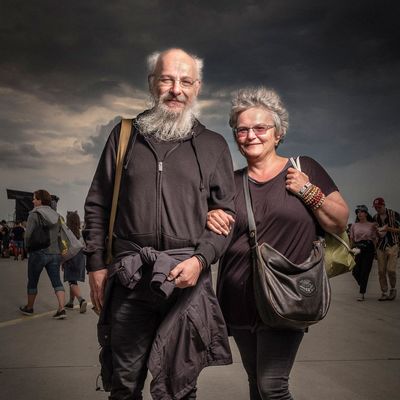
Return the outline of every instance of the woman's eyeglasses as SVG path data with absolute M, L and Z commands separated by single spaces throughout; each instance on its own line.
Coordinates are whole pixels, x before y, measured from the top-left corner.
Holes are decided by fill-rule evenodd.
M 246 137 L 249 133 L 252 130 L 256 136 L 261 136 L 266 134 L 268 130 L 273 128 L 276 126 L 274 125 L 256 125 L 258 126 L 250 127 L 238 127 L 233 129 L 234 134 L 238 137 Z

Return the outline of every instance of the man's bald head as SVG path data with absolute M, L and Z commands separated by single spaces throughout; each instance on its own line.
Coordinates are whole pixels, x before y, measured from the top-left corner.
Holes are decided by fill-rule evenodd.
M 193 54 L 187 52 L 182 49 L 176 48 L 171 48 L 160 52 L 155 52 L 150 55 L 147 59 L 148 70 L 149 76 L 157 74 L 160 70 L 162 68 L 162 64 L 166 57 L 173 56 L 181 60 L 189 63 L 193 63 L 193 65 L 196 76 L 195 78 L 200 81 L 202 80 L 203 60 Z

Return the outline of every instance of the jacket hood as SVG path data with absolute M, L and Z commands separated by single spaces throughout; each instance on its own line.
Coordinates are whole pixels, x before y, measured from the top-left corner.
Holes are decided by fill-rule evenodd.
M 39 206 L 34 208 L 31 212 L 37 212 L 42 215 L 47 225 L 51 226 L 57 224 L 59 219 L 59 214 L 55 211 L 49 206 Z

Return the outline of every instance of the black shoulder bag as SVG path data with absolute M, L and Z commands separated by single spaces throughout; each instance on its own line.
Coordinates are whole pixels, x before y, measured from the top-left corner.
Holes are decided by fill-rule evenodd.
M 324 318 L 329 309 L 331 294 L 329 282 L 325 269 L 323 247 L 321 241 L 315 241 L 310 256 L 301 264 L 294 264 L 283 255 L 266 243 L 258 244 L 256 226 L 251 201 L 248 182 L 248 173 L 246 168 L 243 175 L 244 190 L 249 227 L 249 236 L 252 258 L 254 290 L 256 307 L 263 323 L 270 327 L 278 329 L 293 329 L 302 330 Z

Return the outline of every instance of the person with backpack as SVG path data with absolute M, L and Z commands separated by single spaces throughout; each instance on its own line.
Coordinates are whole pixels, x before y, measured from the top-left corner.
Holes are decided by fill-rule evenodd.
M 51 196 L 48 191 L 42 189 L 34 192 L 32 201 L 34 206 L 28 217 L 25 235 L 25 245 L 29 253 L 28 266 L 27 304 L 19 308 L 21 313 L 29 316 L 34 314 L 34 305 L 38 292 L 37 288 L 40 276 L 44 268 L 45 268 L 55 292 L 58 303 L 58 308 L 56 312 L 53 316 L 54 319 L 66 319 L 66 312 L 64 307 L 65 301 L 65 292 L 63 284 L 60 277 L 60 267 L 61 257 L 59 243 L 59 235 L 60 229 L 59 214 L 51 208 Z

